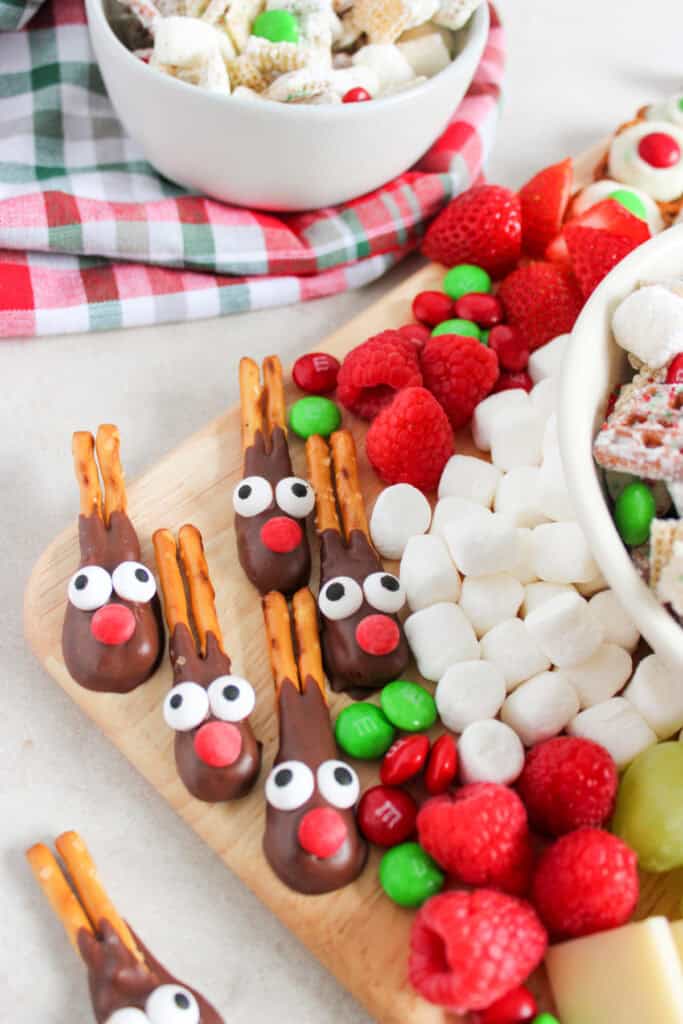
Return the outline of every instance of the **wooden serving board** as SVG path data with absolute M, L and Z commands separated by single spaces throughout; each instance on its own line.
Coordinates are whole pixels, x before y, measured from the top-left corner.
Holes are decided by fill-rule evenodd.
M 379 852 L 374 850 L 360 880 L 343 890 L 326 896 L 303 897 L 288 890 L 272 873 L 260 849 L 264 823 L 263 780 L 272 763 L 277 744 L 277 725 L 259 595 L 246 580 L 237 561 L 231 502 L 232 489 L 242 475 L 239 409 L 233 408 L 194 435 L 129 486 L 130 511 L 141 541 L 143 560 L 153 566 L 152 531 L 163 526 L 175 531 L 186 522 L 194 523 L 202 532 L 216 595 L 217 609 L 235 671 L 248 677 L 258 691 L 257 707 L 252 717 L 255 733 L 264 743 L 262 778 L 249 797 L 229 805 L 209 806 L 191 798 L 176 775 L 172 733 L 164 724 L 161 705 L 173 679 L 167 657 L 150 682 L 125 697 L 90 693 L 72 682 L 61 657 L 61 638 L 67 583 L 79 560 L 76 520 L 44 552 L 32 573 L 25 596 L 25 627 L 27 639 L 45 669 L 192 828 L 366 1008 L 382 1024 L 445 1024 L 445 1013 L 416 996 L 405 978 L 411 913 L 394 905 L 383 895 L 377 877 Z M 410 321 L 410 305 L 417 291 L 439 287 L 443 269 L 429 264 L 317 347 L 340 357 L 368 336 Z M 645 883 L 640 912 L 674 912 L 681 892 L 680 881 L 660 878 Z M 363 454 L 364 424 L 346 414 L 345 423 L 355 434 L 360 456 L 361 481 L 369 510 L 381 486 Z M 577 164 L 577 181 L 587 181 L 600 150 L 585 155 Z M 296 472 L 305 472 L 303 443 L 292 436 L 291 445 Z M 363 788 L 377 781 L 377 765 L 357 764 Z M 350 701 L 343 695 L 330 695 L 333 717 Z M 458 440 L 458 451 L 476 453 L 465 431 Z M 549 1006 L 541 974 L 536 985 L 542 1000 Z M 288 384 L 288 402 L 298 397 Z M 74 481 L 74 510 L 77 506 L 77 489 Z M 406 678 L 420 678 L 409 669 Z M 312 552 L 318 547 L 312 536 Z

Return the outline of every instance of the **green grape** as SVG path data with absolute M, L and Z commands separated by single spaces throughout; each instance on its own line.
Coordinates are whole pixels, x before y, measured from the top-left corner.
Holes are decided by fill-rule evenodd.
M 668 742 L 651 747 L 636 757 L 623 776 L 619 788 L 612 830 L 636 852 L 640 868 L 654 872 L 665 872 L 683 865 L 683 742 Z

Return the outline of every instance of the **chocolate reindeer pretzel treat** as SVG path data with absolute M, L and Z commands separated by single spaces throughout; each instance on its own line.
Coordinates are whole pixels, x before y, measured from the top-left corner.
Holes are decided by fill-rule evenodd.
M 153 539 L 170 639 L 169 652 L 174 674 L 174 685 L 164 701 L 165 722 L 175 731 L 175 756 L 178 773 L 188 790 L 198 799 L 211 803 L 231 800 L 244 795 L 251 789 L 260 771 L 261 744 L 256 741 L 248 718 L 256 702 L 254 688 L 247 680 L 232 674 L 230 658 L 225 650 L 215 607 L 215 594 L 210 578 L 201 536 L 196 527 L 187 524 L 179 530 L 178 546 L 169 530 L 156 530 Z M 193 635 L 180 565 L 184 571 L 197 638 Z
M 408 645 L 397 613 L 405 603 L 405 593 L 397 577 L 385 571 L 369 537 L 368 523 L 358 476 L 355 445 L 350 432 L 342 430 L 333 434 L 329 444 L 319 436 L 309 437 L 306 447 L 310 478 L 316 495 L 316 526 L 321 546 L 321 577 L 318 604 L 322 619 L 322 641 L 325 669 L 333 691 L 347 690 L 353 693 L 376 689 L 399 677 L 409 660 Z
M 321 894 L 343 887 L 357 878 L 366 863 L 367 847 L 357 828 L 353 809 L 359 795 L 359 780 L 353 768 L 339 758 L 330 720 L 325 691 L 315 600 L 307 588 L 294 595 L 292 603 L 298 662 L 295 658 L 289 609 L 284 595 L 273 591 L 264 598 L 263 606 L 277 706 L 280 740 L 274 766 L 267 779 L 265 789 L 267 807 L 264 852 L 275 874 L 291 889 L 306 894 Z
M 244 476 L 234 490 L 233 501 L 239 560 L 246 574 L 262 595 L 274 589 L 290 595 L 308 582 L 310 571 L 310 550 L 306 533 L 306 519 L 313 510 L 316 499 L 309 483 L 293 474 L 287 439 L 285 404 L 281 363 L 275 355 L 263 361 L 263 386 L 260 381 L 258 365 L 245 357 L 240 362 L 240 382 Z
M 56 915 L 62 923 L 72 945 L 86 966 L 94 1018 L 97 1024 L 223 1024 L 223 1020 L 213 1006 L 194 989 L 175 979 L 152 955 L 116 910 L 100 882 L 96 867 L 81 837 L 76 832 L 66 832 L 56 840 L 56 848 L 70 877 L 71 885 L 57 860 L 47 846 L 38 843 L 25 854 L 35 876 Z
M 132 523 L 127 514 L 127 497 L 119 453 L 119 430 L 113 425 L 101 425 L 95 440 L 89 432 L 76 432 L 73 436 L 74 466 L 80 490 L 79 538 L 80 542 L 80 566 L 68 584 L 68 602 L 62 631 L 62 649 L 66 666 L 72 677 L 85 688 L 100 692 L 127 693 L 146 681 L 157 667 L 162 651 L 162 626 L 154 576 L 151 570 L 141 562 L 140 544 Z M 95 450 L 98 458 L 104 488 L 104 503 L 102 499 Z

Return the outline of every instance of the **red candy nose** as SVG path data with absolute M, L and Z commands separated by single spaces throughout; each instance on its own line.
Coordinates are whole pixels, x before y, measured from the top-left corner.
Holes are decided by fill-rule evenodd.
M 283 516 L 278 516 L 267 521 L 262 528 L 260 536 L 263 543 L 270 551 L 277 553 L 288 553 L 294 550 L 301 543 L 303 535 L 300 525 L 294 520 Z
M 92 634 L 98 642 L 109 645 L 122 645 L 130 639 L 135 631 L 136 623 L 134 613 L 127 607 L 117 603 L 112 603 L 99 608 L 94 614 L 91 620 L 90 626 Z
M 347 827 L 339 812 L 331 808 L 319 808 L 307 812 L 302 819 L 299 826 L 298 835 L 299 842 L 303 849 L 314 856 L 323 859 L 333 856 L 343 844 L 347 836 Z
M 656 168 L 666 168 L 671 167 L 679 161 L 681 155 L 681 151 L 677 141 L 671 135 L 661 132 L 654 132 L 642 137 L 638 147 L 638 154 L 645 162 Z
M 242 738 L 237 727 L 229 723 L 213 721 L 202 725 L 195 736 L 194 743 L 195 751 L 199 759 L 209 766 L 220 768 L 232 765 L 240 755 L 242 747 Z
M 393 652 L 397 647 L 400 641 L 400 631 L 397 623 L 386 615 L 376 614 L 365 617 L 356 628 L 356 640 L 361 649 L 368 654 L 378 656 L 386 655 Z

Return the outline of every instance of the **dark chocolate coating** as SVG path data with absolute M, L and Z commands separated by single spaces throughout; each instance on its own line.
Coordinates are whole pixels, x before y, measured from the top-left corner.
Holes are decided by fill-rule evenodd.
M 94 611 L 82 611 L 68 601 L 62 631 L 62 650 L 67 669 L 77 683 L 89 690 L 122 694 L 130 692 L 150 677 L 158 665 L 163 652 L 163 628 L 159 601 L 157 595 L 149 602 L 140 603 L 124 600 L 113 592 L 108 603 L 119 603 L 129 608 L 135 616 L 136 626 L 134 633 L 125 644 L 109 645 L 101 643 L 93 636 L 90 626 Z M 99 516 L 79 516 L 80 566 L 97 565 L 111 573 L 123 561 L 140 561 L 140 545 L 133 525 L 125 513 L 116 511 L 111 514 L 109 528 Z
M 257 779 L 261 763 L 261 744 L 255 740 L 248 718 L 232 724 L 239 730 L 242 741 L 242 749 L 238 758 L 232 765 L 221 767 L 208 765 L 197 756 L 194 744 L 195 737 L 201 725 L 218 720 L 212 715 L 194 729 L 175 733 L 175 757 L 178 774 L 191 794 L 203 802 L 214 803 L 236 799 L 249 792 Z M 207 648 L 205 658 L 198 653 L 191 632 L 185 624 L 177 624 L 169 641 L 169 651 L 174 673 L 174 682 L 192 681 L 207 688 L 217 677 L 231 673 L 231 660 L 221 649 L 213 633 L 207 633 Z
M 281 811 L 267 803 L 264 853 L 275 874 L 291 889 L 309 895 L 326 893 L 344 887 L 359 876 L 367 860 L 367 847 L 358 830 L 353 808 L 345 809 L 334 808 L 341 816 L 347 828 L 347 838 L 334 856 L 323 859 L 313 856 L 303 849 L 298 840 L 299 823 L 308 811 L 332 806 L 319 791 L 316 780 L 314 792 L 306 803 L 293 811 Z M 301 694 L 290 680 L 283 681 L 278 700 L 280 743 L 274 765 L 291 760 L 303 761 L 313 772 L 325 761 L 340 759 L 332 729 L 327 706 L 316 683 L 308 677 Z
M 202 995 L 185 983 L 177 980 L 154 958 L 134 932 L 134 939 L 145 959 L 145 963 L 141 964 L 124 945 L 108 921 L 104 919 L 99 926 L 100 937 L 95 937 L 83 929 L 78 934 L 79 949 L 87 967 L 92 1006 L 97 1024 L 104 1024 L 116 1010 L 127 1008 L 144 1009 L 147 998 L 159 985 L 176 984 L 190 991 L 197 1001 L 201 1013 L 200 1024 L 224 1024 L 223 1019 L 214 1008 Z
M 331 620 L 322 615 L 321 637 L 325 670 L 333 691 L 349 691 L 353 697 L 360 690 L 374 690 L 398 678 L 409 662 L 410 654 L 401 623 L 396 615 L 389 615 L 400 627 L 400 640 L 396 650 L 386 655 L 371 655 L 361 649 L 356 640 L 356 628 L 365 617 L 378 613 L 364 598 L 362 605 L 352 616 L 338 620 Z M 321 573 L 320 590 L 330 580 L 339 576 L 348 576 L 362 586 L 366 576 L 384 570 L 381 562 L 362 531 L 352 531 L 348 546 L 338 531 L 326 530 L 321 536 Z
M 295 520 L 301 527 L 303 534 L 302 540 L 298 547 L 291 552 L 283 553 L 272 552 L 263 543 L 260 535 L 263 525 L 274 517 L 290 518 L 273 502 L 270 507 L 252 518 L 235 514 L 235 526 L 239 559 L 246 575 L 263 596 L 275 589 L 288 596 L 307 585 L 311 569 L 310 549 L 306 531 L 306 520 Z M 268 480 L 274 490 L 279 481 L 293 475 L 292 466 L 285 433 L 280 427 L 272 430 L 270 451 L 268 449 L 263 435 L 260 431 L 256 433 L 254 444 L 246 450 L 244 460 L 244 477 L 259 476 Z

